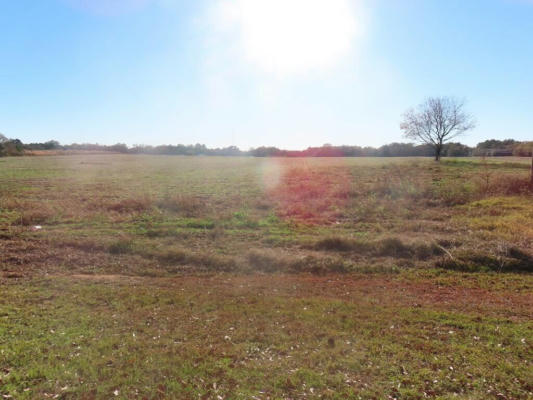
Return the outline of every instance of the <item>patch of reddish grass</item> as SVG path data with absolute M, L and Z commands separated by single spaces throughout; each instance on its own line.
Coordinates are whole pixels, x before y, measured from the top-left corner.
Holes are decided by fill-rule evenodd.
M 308 224 L 329 224 L 338 221 L 343 215 L 342 211 L 346 206 L 351 190 L 351 175 L 348 168 L 342 166 L 323 168 L 311 168 L 305 165 L 301 167 L 293 167 L 283 171 L 279 184 L 269 191 L 269 196 L 277 206 L 280 217 Z

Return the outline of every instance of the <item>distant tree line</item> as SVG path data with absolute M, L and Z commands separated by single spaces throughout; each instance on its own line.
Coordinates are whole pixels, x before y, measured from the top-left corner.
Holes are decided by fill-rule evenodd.
M 327 144 L 320 147 L 312 147 L 299 151 L 285 150 L 274 147 L 260 147 L 244 151 L 235 146 L 220 148 L 207 148 L 204 144 L 186 145 L 161 145 L 157 146 L 137 145 L 130 147 L 120 143 L 112 145 L 88 144 L 76 144 L 62 145 L 57 141 L 53 140 L 42 143 L 31 143 L 25 144 L 17 139 L 9 139 L 0 133 L 0 156 L 8 156 L 23 155 L 24 151 L 49 150 L 108 152 L 130 154 L 208 156 L 243 156 L 266 157 L 410 157 L 414 156 L 425 157 L 434 156 L 434 147 L 428 144 L 392 143 L 377 148 L 371 147 L 349 146 L 334 146 Z M 511 139 L 505 140 L 488 140 L 480 143 L 473 148 L 460 143 L 447 143 L 443 145 L 441 156 L 450 157 L 487 156 L 532 156 L 533 142 L 522 142 Z
M 257 157 L 356 157 L 404 157 L 415 156 L 426 157 L 433 156 L 434 150 L 431 145 L 415 145 L 411 143 L 392 143 L 377 148 L 371 147 L 349 146 L 336 146 L 326 145 L 319 147 L 310 147 L 305 150 L 297 151 L 282 150 L 274 147 L 260 147 L 249 151 L 250 155 Z M 443 155 L 447 156 L 456 157 L 468 156 L 472 154 L 472 149 L 460 143 L 450 143 L 444 146 Z
M 16 139 L 9 139 L 0 133 L 0 156 L 13 156 L 22 155 L 24 149 L 23 144 L 20 140 Z

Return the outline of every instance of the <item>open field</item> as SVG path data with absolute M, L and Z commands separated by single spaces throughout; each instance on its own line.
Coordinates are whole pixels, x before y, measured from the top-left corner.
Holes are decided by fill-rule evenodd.
M 106 155 L 0 158 L 0 396 L 7 398 L 72 398 L 297 399 L 301 398 L 408 399 L 528 399 L 533 397 L 533 197 L 528 188 L 529 159 L 444 159 L 440 164 L 424 158 L 346 158 L 282 159 Z

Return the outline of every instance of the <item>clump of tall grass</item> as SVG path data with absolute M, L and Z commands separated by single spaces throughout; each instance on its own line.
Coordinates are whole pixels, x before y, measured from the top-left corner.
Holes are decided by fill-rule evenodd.
M 159 208 L 180 214 L 187 217 L 195 217 L 201 215 L 205 211 L 206 207 L 206 201 L 198 197 L 184 194 L 175 194 L 173 195 L 168 195 L 161 199 L 156 203 Z
M 4 210 L 14 211 L 17 216 L 13 223 L 17 225 L 29 226 L 33 225 L 42 224 L 49 222 L 56 216 L 56 212 L 45 202 L 39 202 L 20 200 L 7 197 L 2 199 L 0 203 L 0 209 L 6 209 Z
M 501 175 L 496 177 L 490 181 L 488 186 L 487 191 L 494 194 L 515 195 L 527 194 L 533 192 L 533 188 L 528 177 L 524 177 L 513 175 Z
M 134 250 L 134 245 L 133 241 L 125 239 L 121 239 L 114 242 L 109 245 L 108 248 L 109 253 L 116 255 L 123 254 L 128 254 L 133 252 Z
M 111 204 L 108 206 L 108 210 L 113 211 L 120 213 L 134 213 L 143 212 L 148 210 L 152 207 L 153 203 L 152 199 L 147 196 L 142 196 L 144 197 L 127 198 Z
M 335 252 L 352 252 L 364 255 L 382 257 L 407 258 L 415 258 L 423 260 L 430 258 L 433 256 L 442 254 L 442 248 L 434 243 L 425 243 L 421 242 L 407 243 L 396 237 L 389 237 L 373 241 L 350 239 L 337 236 L 331 236 L 317 241 L 309 247 L 316 250 Z
M 325 274 L 330 273 L 345 273 L 356 270 L 354 266 L 341 258 L 335 257 L 317 257 L 312 255 L 308 255 L 303 257 L 291 257 L 286 255 L 282 255 L 275 251 L 270 249 L 253 249 L 248 252 L 246 256 L 246 269 L 252 272 L 257 271 L 269 273 L 279 272 L 300 273 Z
M 351 251 L 361 251 L 366 252 L 370 250 L 370 243 L 336 236 L 331 236 L 323 239 L 317 240 L 312 247 L 317 250 L 346 252 Z
M 496 253 L 484 252 L 477 250 L 463 250 L 453 255 L 450 254 L 445 258 L 437 262 L 436 266 L 440 268 L 468 272 L 480 272 L 484 271 L 505 272 L 533 272 L 533 255 L 530 254 L 516 247 L 512 246 Z

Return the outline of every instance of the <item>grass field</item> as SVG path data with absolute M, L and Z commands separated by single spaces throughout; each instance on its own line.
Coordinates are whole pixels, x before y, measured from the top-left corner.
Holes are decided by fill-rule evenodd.
M 281 159 L 107 155 L 85 155 L 0 158 L 0 394 L 3 398 L 280 399 L 320 398 L 329 399 L 531 399 L 533 395 L 533 199 L 528 187 L 529 159 L 444 159 L 440 164 L 424 158 L 386 159 L 359 158 Z

